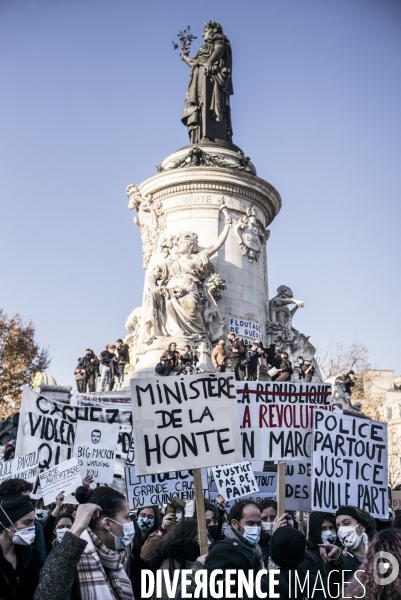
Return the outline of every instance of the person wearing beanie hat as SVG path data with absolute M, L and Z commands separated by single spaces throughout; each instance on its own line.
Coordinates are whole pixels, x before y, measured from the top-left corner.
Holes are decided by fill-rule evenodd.
M 328 590 L 327 576 L 325 568 L 325 564 L 320 554 L 320 549 L 319 545 L 327 542 L 335 544 L 337 540 L 335 521 L 335 517 L 332 513 L 318 512 L 311 512 L 309 518 L 309 530 L 307 542 L 307 548 L 305 554 L 305 558 L 299 566 L 299 570 L 304 573 L 304 577 L 309 571 L 309 579 L 311 583 L 311 590 L 314 584 L 318 579 L 319 585 L 316 585 L 316 589 L 313 596 L 314 600 L 322 600 L 330 597 Z M 334 598 L 334 591 L 330 587 L 330 591 Z
M 1 498 L 0 503 L 0 597 L 5 600 L 33 600 L 35 589 L 39 582 L 39 572 L 43 564 L 40 554 L 32 545 L 35 535 L 34 521 L 35 517 L 34 508 L 28 495 L 18 493 L 6 498 Z
M 375 521 L 369 513 L 357 507 L 351 506 L 342 506 L 337 510 L 336 515 L 337 541 L 341 544 L 341 548 L 329 542 L 319 545 L 321 556 L 325 564 L 324 568 L 327 575 L 333 571 L 330 577 L 330 581 L 333 586 L 342 585 L 342 581 L 348 582 L 353 578 L 353 574 L 358 570 L 365 559 L 370 540 L 376 532 L 375 527 Z
M 277 529 L 273 534 L 269 546 L 270 559 L 268 569 L 279 569 L 280 573 L 274 577 L 278 583 L 275 590 L 281 600 L 285 600 L 289 598 L 302 600 L 305 596 L 299 589 L 295 588 L 295 572 L 305 557 L 306 539 L 303 533 L 289 526 L 285 526 Z M 268 574 L 261 579 L 261 591 L 269 594 L 269 576 Z M 298 574 L 299 581 L 303 582 L 304 577 L 302 573 Z

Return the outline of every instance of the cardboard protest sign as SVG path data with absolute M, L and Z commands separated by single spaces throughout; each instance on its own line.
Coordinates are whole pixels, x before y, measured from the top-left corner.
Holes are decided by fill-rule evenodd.
M 151 505 L 168 504 L 173 497 L 177 497 L 187 502 L 195 499 L 195 492 L 193 474 L 193 470 L 173 471 L 167 473 L 150 475 L 136 476 L 135 467 L 126 467 L 125 471 L 126 475 L 127 498 L 131 509 L 135 509 Z M 202 485 L 206 496 L 208 492 L 208 485 L 206 469 L 202 469 Z
M 65 495 L 75 492 L 76 488 L 83 484 L 77 459 L 74 457 L 40 473 L 39 478 L 42 491 L 44 504 L 45 506 L 55 501 L 57 495 L 62 491 L 64 491 Z
M 240 462 L 242 463 L 230 464 L 212 468 L 213 477 L 216 483 L 218 491 L 226 500 L 232 500 L 253 494 L 259 491 L 252 468 L 249 462 Z
M 388 455 L 387 436 L 387 424 L 363 418 L 321 411 L 316 411 L 314 417 L 315 421 L 314 426 L 312 484 L 312 510 L 334 512 L 341 506 L 354 505 L 369 512 L 374 518 L 387 518 L 389 513 L 387 488 L 388 484 L 387 459 Z
M 391 493 L 392 503 L 392 507 L 393 511 L 400 510 L 401 508 L 401 491 L 392 491 Z
M 0 462 L 0 484 L 4 481 L 13 478 L 18 478 L 23 479 L 35 485 L 37 478 L 37 468 L 39 464 L 39 451 L 35 451 L 21 456 L 17 456 L 13 459 L 8 461 Z M 39 497 L 39 493 L 34 495 Z
M 311 511 L 311 462 L 296 461 L 292 461 L 286 464 L 286 477 L 285 504 L 286 510 L 303 511 Z M 250 499 L 259 502 L 266 498 L 276 498 L 277 484 L 277 472 L 260 472 L 254 471 L 256 483 L 259 489 L 257 493 L 244 496 L 243 499 Z M 218 492 L 215 480 L 213 479 L 210 485 L 210 500 L 214 503 L 217 496 Z M 235 501 L 226 500 L 226 504 L 227 510 L 231 508 Z
M 110 424 L 108 423 L 95 423 L 89 424 L 84 421 L 80 421 L 77 425 L 74 444 L 73 455 L 78 458 L 82 478 L 88 475 L 93 476 L 94 483 L 107 484 L 113 483 L 115 460 L 119 429 L 119 423 Z
M 39 469 L 50 468 L 72 457 L 77 423 L 81 421 L 87 423 L 89 427 L 99 423 L 119 424 L 118 444 L 117 446 L 113 487 L 124 493 L 125 487 L 124 469 L 125 458 L 128 452 L 132 433 L 132 413 L 130 405 L 121 407 L 114 405 L 106 406 L 89 406 L 75 407 L 64 403 L 51 400 L 24 385 L 21 406 L 16 448 L 16 455 L 23 455 L 40 450 Z
M 226 458 L 236 463 L 242 460 L 236 396 L 233 375 L 218 373 L 176 377 L 167 377 L 131 380 L 135 451 L 135 465 L 137 475 L 160 473 L 176 470 L 178 464 L 183 470 L 218 465 Z
M 332 411 L 331 384 L 321 383 L 291 383 L 287 382 L 277 383 L 270 381 L 266 382 L 237 382 L 237 393 L 239 417 L 241 431 L 243 460 L 275 460 L 286 461 L 310 459 L 311 455 L 313 420 L 313 415 L 315 408 L 324 409 L 328 411 Z

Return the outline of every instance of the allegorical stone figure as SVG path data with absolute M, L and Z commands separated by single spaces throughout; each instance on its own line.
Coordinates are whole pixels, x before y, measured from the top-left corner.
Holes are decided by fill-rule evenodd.
M 181 58 L 191 67 L 190 80 L 185 101 L 182 122 L 187 126 L 191 144 L 199 143 L 203 138 L 224 140 L 231 142 L 232 132 L 230 109 L 230 97 L 233 93 L 232 76 L 232 55 L 230 43 L 224 34 L 221 25 L 215 21 L 211 21 L 205 25 L 202 36 L 206 43 L 200 47 L 195 58 L 190 58 L 185 52 L 181 52 Z
M 145 322 L 144 343 L 151 343 L 153 339 L 163 337 L 184 337 L 188 339 L 199 340 L 207 338 L 214 340 L 223 334 L 224 322 L 221 318 L 216 302 L 219 297 L 219 289 L 225 289 L 224 281 L 215 273 L 210 259 L 224 244 L 232 224 L 232 220 L 229 215 L 225 220 L 225 227 L 213 245 L 201 251 L 198 247 L 198 236 L 193 232 L 183 232 L 175 235 L 173 253 L 166 261 L 156 266 L 148 277 L 149 290 L 145 298 Z

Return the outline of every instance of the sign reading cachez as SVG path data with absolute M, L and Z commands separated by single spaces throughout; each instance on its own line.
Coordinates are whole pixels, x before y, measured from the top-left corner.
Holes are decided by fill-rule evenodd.
M 261 325 L 252 321 L 234 318 L 230 317 L 230 332 L 233 332 L 236 336 L 249 339 L 255 341 L 264 341 L 264 335 L 263 330 Z
M 220 374 L 205 374 L 181 377 L 167 377 L 142 380 L 131 380 L 133 416 L 133 431 L 135 446 L 136 475 L 163 473 L 178 469 L 189 469 L 220 465 L 226 457 L 228 462 L 241 462 L 242 458 L 235 383 L 232 375 Z

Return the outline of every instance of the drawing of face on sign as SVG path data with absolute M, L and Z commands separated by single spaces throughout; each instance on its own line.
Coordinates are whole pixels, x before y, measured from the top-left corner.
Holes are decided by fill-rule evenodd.
M 101 436 L 101 431 L 97 429 L 95 430 L 93 430 L 91 434 L 91 439 L 93 444 L 97 444 L 100 442 Z

